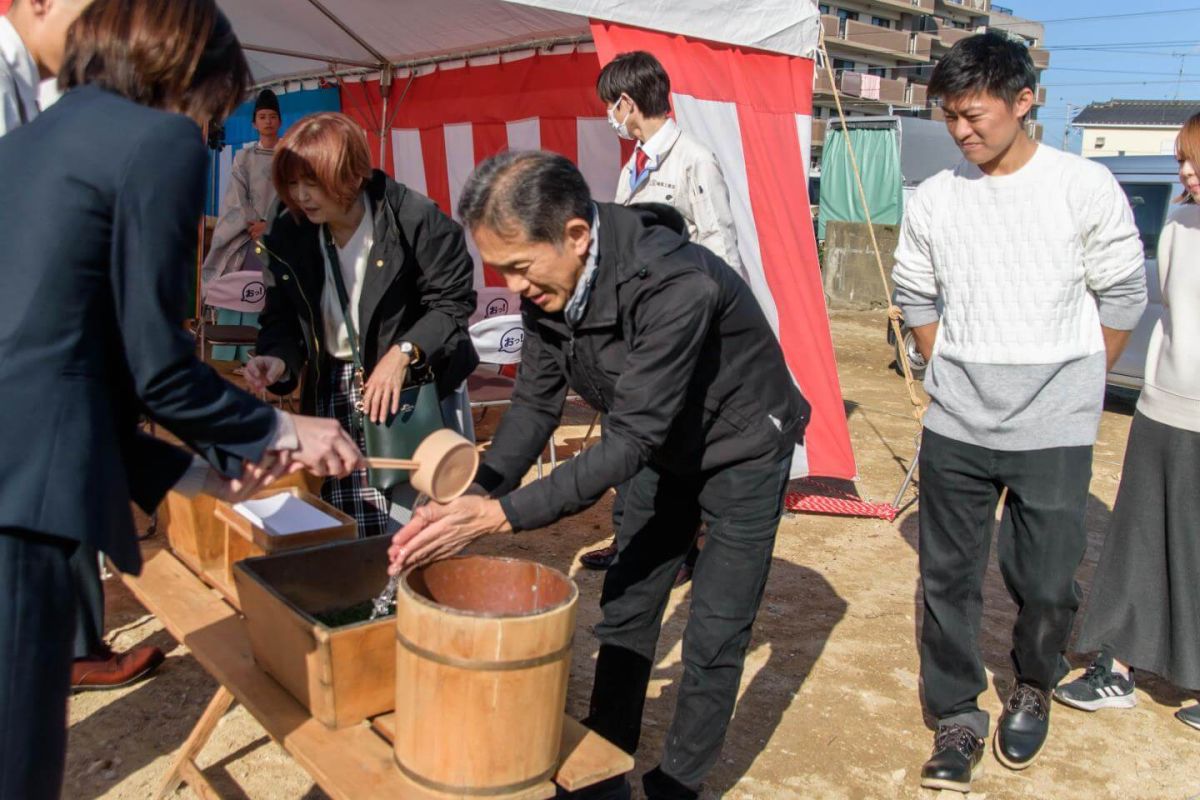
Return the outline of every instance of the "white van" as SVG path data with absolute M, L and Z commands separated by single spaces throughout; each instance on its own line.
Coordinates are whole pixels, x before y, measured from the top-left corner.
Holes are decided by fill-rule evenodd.
M 1113 385 L 1140 389 L 1144 378 L 1145 364 L 1150 336 L 1162 313 L 1162 298 L 1156 258 L 1158 239 L 1172 205 L 1172 199 L 1182 192 L 1178 177 L 1179 166 L 1174 156 L 1121 156 L 1095 159 L 1112 171 L 1128 197 L 1144 247 L 1147 278 L 1148 305 L 1124 352 L 1108 376 L 1108 382 Z

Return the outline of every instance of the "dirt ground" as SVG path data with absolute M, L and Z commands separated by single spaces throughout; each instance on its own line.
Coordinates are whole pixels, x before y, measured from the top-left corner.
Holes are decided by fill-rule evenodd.
M 739 704 L 721 758 L 707 781 L 706 798 L 932 798 L 937 794 L 920 789 L 917 776 L 933 740 L 920 708 L 916 633 L 919 625 L 914 494 L 911 490 L 897 522 L 790 515 L 780 529 L 771 577 L 747 661 Z M 1004 769 L 989 752 L 972 798 L 1134 798 L 1182 800 L 1200 797 L 1200 736 L 1170 716 L 1188 697 L 1163 681 L 1139 675 L 1137 708 L 1089 715 L 1055 704 L 1051 738 L 1038 765 L 1020 774 Z M 77 695 L 71 705 L 66 798 L 148 798 L 216 687 L 212 680 L 115 579 L 107 584 L 110 629 L 118 649 L 144 641 L 162 646 L 169 658 L 154 678 L 123 690 Z M 835 313 L 833 334 L 864 498 L 890 502 L 912 457 L 914 428 L 901 380 L 891 371 L 881 312 Z M 270 800 L 315 800 L 326 796 L 239 706 L 224 718 L 199 763 L 225 797 Z M 597 620 L 601 575 L 576 568 L 576 555 L 606 540 L 609 510 L 607 500 L 587 513 L 539 533 L 490 542 L 478 549 L 537 559 L 571 572 L 582 590 L 568 711 L 579 718 L 586 710 L 597 643 L 587 632 Z M 1096 450 L 1088 515 L 1089 547 L 1080 577 L 1086 587 L 1098 558 L 1118 483 L 1133 407 L 1130 397 L 1109 397 Z M 656 764 L 680 677 L 680 644 L 688 607 L 688 589 L 677 589 L 668 610 L 647 706 L 638 775 Z M 1014 610 L 994 562 L 987 574 L 983 650 L 993 685 L 981 702 L 996 717 L 1000 709 L 999 690 L 1011 685 L 1008 644 Z M 576 410 L 558 436 L 564 443 L 581 438 L 590 416 Z

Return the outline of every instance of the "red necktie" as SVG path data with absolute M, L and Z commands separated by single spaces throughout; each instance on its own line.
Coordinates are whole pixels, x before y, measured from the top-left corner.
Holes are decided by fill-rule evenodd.
M 639 146 L 635 151 L 635 176 L 639 176 L 644 173 L 646 167 L 648 162 L 648 156 Z

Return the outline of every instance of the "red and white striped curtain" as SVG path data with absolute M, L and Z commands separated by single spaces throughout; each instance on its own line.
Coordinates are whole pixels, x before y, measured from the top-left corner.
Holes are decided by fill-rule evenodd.
M 446 214 L 455 214 L 461 189 L 477 163 L 507 149 L 544 149 L 558 152 L 572 159 L 580 168 L 597 200 L 613 199 L 620 169 L 629 152 L 608 126 L 604 107 L 593 90 L 600 67 L 593 49 L 586 49 L 557 55 L 538 54 L 492 64 L 445 67 L 411 81 L 397 77 L 391 91 L 393 101 L 404 96 L 393 122 L 383 167 L 399 181 L 432 198 Z M 369 131 L 378 131 L 381 106 L 378 81 L 342 85 L 343 111 L 357 119 Z M 501 285 L 499 275 L 483 267 L 470 243 L 476 262 L 476 285 Z M 374 155 L 379 152 L 378 135 L 368 134 Z
M 776 331 L 794 379 L 814 407 L 805 447 L 798 449 L 793 473 L 852 479 L 856 473 L 830 335 L 807 193 L 807 166 L 811 135 L 813 61 L 605 23 L 592 23 L 596 45 L 557 55 L 538 54 L 507 60 L 444 66 L 419 78 L 396 77 L 388 104 L 398 103 L 381 167 L 404 183 L 432 198 L 446 212 L 453 215 L 462 186 L 477 162 L 504 150 L 541 148 L 562 153 L 577 162 L 598 201 L 614 198 L 620 169 L 632 150 L 612 133 L 594 87 L 601 65 L 620 52 L 642 49 L 655 53 L 671 75 L 673 111 L 681 126 L 713 150 L 721 164 L 730 192 L 742 259 L 750 274 L 752 289 Z M 380 153 L 379 131 L 382 108 L 378 81 L 346 84 L 342 87 L 343 110 L 365 126 L 374 154 Z M 475 252 L 477 286 L 501 285 L 500 277 L 481 264 Z

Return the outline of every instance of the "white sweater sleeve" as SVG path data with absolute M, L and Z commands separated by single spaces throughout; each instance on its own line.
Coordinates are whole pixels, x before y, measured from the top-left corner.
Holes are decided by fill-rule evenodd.
M 1114 177 L 1105 173 L 1097 185 L 1082 225 L 1083 257 L 1086 283 L 1096 299 L 1101 323 L 1105 327 L 1118 330 L 1131 330 L 1135 328 L 1145 308 L 1147 300 L 1143 248 L 1128 200 Z
M 932 220 L 931 210 L 926 198 L 927 192 L 918 191 L 913 196 L 905 209 L 899 240 L 895 253 L 895 264 L 892 271 L 894 290 L 893 302 L 902 309 L 906 325 L 916 327 L 937 322 L 939 318 L 936 303 L 938 292 L 928 234 Z

